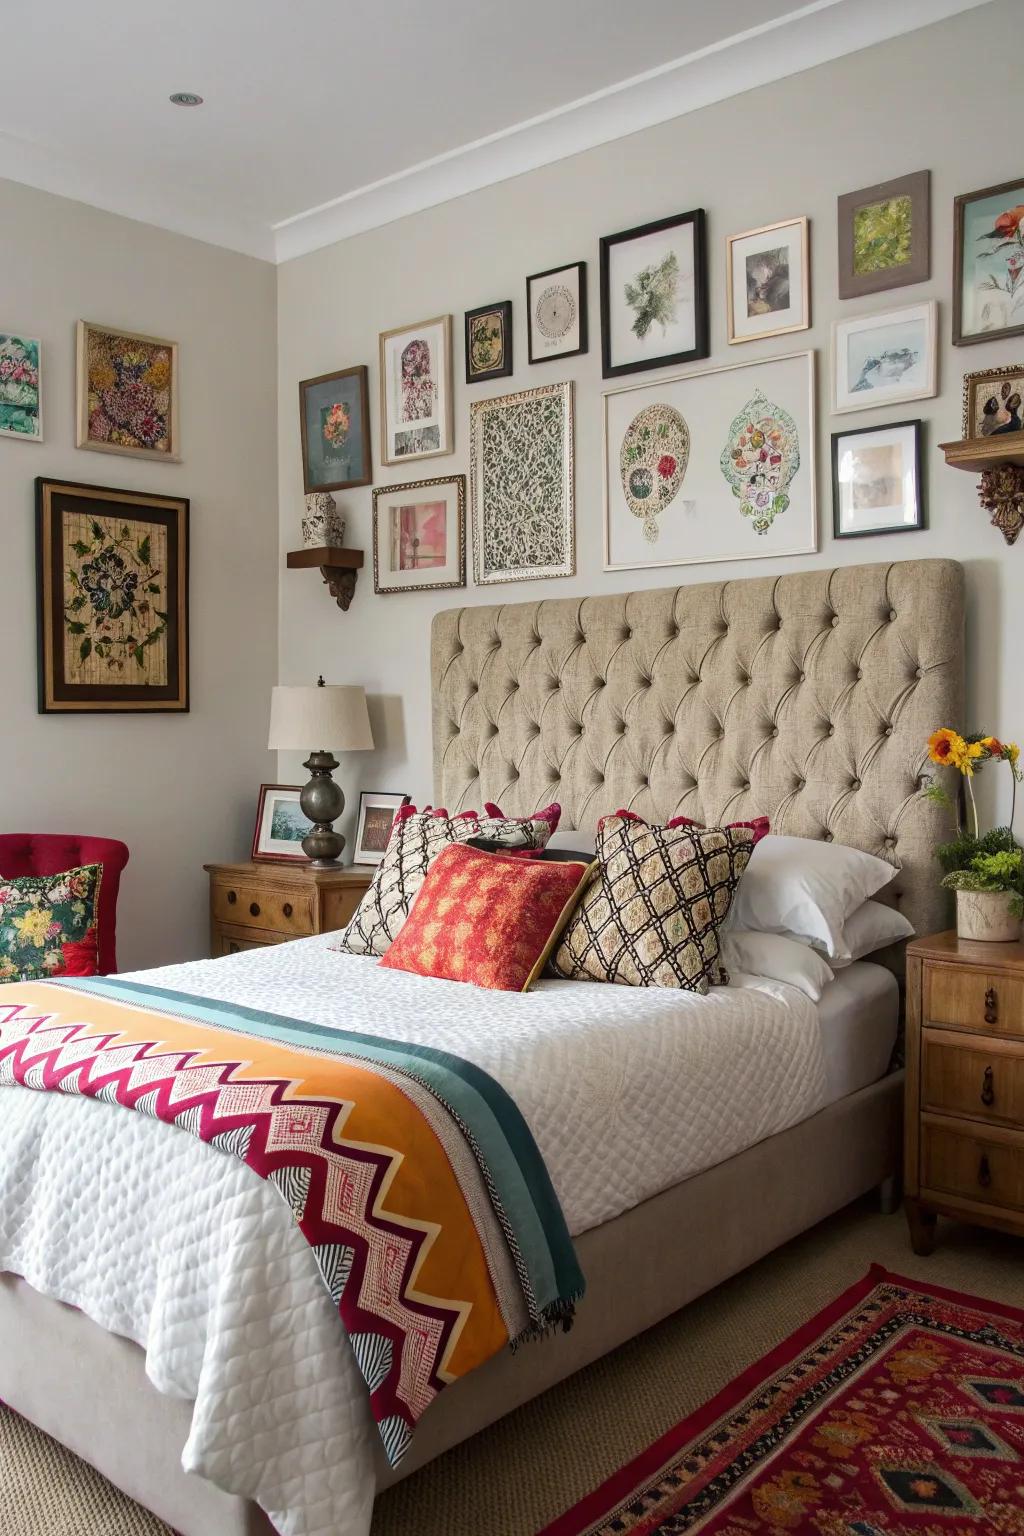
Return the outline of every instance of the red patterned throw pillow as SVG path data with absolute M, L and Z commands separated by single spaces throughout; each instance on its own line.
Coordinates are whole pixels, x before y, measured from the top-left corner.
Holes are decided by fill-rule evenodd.
M 505 854 L 485 852 L 463 844 L 452 844 L 435 858 L 400 932 L 379 963 L 383 966 L 430 977 L 470 983 L 493 990 L 525 991 L 541 972 L 592 873 L 593 866 L 585 863 L 540 863 Z
M 53 875 L 0 878 L 0 982 L 45 979 L 62 975 L 83 977 L 98 973 L 97 921 L 96 909 L 103 866 L 92 864 Z
M 752 843 L 755 845 L 770 832 L 770 820 L 766 815 L 749 820 L 723 824 L 728 829 L 749 829 L 753 835 Z M 684 816 L 676 816 L 663 825 L 668 829 L 674 829 L 680 827 L 690 827 L 702 829 L 706 826 L 695 819 Z M 629 810 L 619 809 L 614 813 L 616 817 L 639 823 L 645 826 L 650 825 L 642 818 Z

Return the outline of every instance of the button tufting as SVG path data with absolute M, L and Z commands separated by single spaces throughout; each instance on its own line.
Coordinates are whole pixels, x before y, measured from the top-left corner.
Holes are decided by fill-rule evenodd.
M 885 839 L 884 846 L 888 849 L 893 849 L 895 846 L 895 839 L 892 837 L 888 837 Z
M 806 673 L 802 671 L 798 675 L 798 681 L 802 683 L 806 681 Z
M 798 790 L 803 790 L 806 786 L 806 780 L 802 779 L 797 779 L 796 788 Z
M 861 789 L 861 781 L 858 779 L 853 779 L 850 783 L 850 788 L 855 791 Z
M 745 780 L 741 785 L 742 791 L 749 791 L 751 786 L 749 780 Z
M 855 675 L 856 680 L 859 681 L 863 679 L 863 674 L 862 670 L 858 669 Z
M 884 731 L 884 735 L 887 737 L 891 737 L 894 733 L 894 729 L 892 725 L 887 725 Z
M 839 626 L 840 621 L 838 615 L 833 615 L 831 621 L 831 627 L 835 628 Z
M 828 737 L 834 737 L 835 733 L 835 726 L 829 725 L 827 732 Z
M 823 835 L 823 840 L 827 842 L 833 841 L 833 835 L 830 831 L 826 831 Z
M 895 622 L 897 618 L 896 610 L 890 610 L 888 617 L 890 622 Z
M 915 676 L 918 680 L 924 677 L 924 673 L 922 668 L 918 667 L 915 671 Z
M 778 727 L 774 727 L 771 732 L 772 738 L 778 738 L 780 733 Z

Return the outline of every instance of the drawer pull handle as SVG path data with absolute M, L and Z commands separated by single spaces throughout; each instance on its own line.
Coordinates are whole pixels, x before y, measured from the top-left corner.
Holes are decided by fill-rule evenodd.
M 250 903 L 249 910 L 251 916 L 255 917 L 259 916 L 261 910 L 259 904 L 255 902 Z
M 234 905 L 237 901 L 237 893 L 233 890 L 228 890 L 227 897 L 228 904 Z
M 985 1011 L 984 1018 L 986 1023 L 993 1024 L 997 1022 L 997 1008 L 998 1004 L 997 995 L 995 988 L 991 987 L 985 991 Z
M 992 1182 L 992 1176 L 987 1154 L 983 1153 L 980 1159 L 977 1178 L 980 1186 L 986 1189 L 990 1187 Z
M 293 914 L 293 908 L 291 903 L 287 902 L 283 906 L 282 910 L 285 918 L 290 918 Z
M 987 1107 L 991 1107 L 995 1101 L 995 1096 L 993 1078 L 993 1067 L 987 1066 L 983 1075 L 983 1082 L 980 1095 L 981 1103 Z

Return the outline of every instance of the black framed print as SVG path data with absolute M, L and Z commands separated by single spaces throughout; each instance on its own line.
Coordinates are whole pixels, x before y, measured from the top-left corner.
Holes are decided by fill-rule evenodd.
M 921 530 L 925 527 L 924 514 L 921 420 L 909 421 L 832 433 L 832 488 L 834 535 L 836 539 Z
M 513 369 L 512 302 L 507 300 L 466 311 L 465 317 L 465 360 L 467 385 L 512 375 Z
M 526 281 L 528 328 L 528 358 L 530 365 L 552 359 L 584 354 L 588 349 L 586 262 L 577 262 L 529 276 Z
M 602 371 L 605 378 L 700 360 L 709 356 L 709 333 L 705 213 L 701 208 L 605 237 L 600 240 Z

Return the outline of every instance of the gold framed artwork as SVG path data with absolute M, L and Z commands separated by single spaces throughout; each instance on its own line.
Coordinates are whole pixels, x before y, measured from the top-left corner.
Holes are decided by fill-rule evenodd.
M 728 343 L 737 344 L 806 329 L 810 326 L 809 220 L 800 216 L 726 238 Z
M 466 583 L 466 478 L 462 474 L 373 489 L 374 593 L 381 594 L 464 587 Z
M 390 466 L 454 452 L 451 314 L 380 333 L 379 338 L 381 462 Z
M 574 391 L 572 380 L 473 402 L 470 408 L 471 455 L 470 478 L 473 530 L 474 574 L 477 586 L 571 575 L 575 572 Z
M 188 600 L 189 500 L 185 499 L 40 478 L 36 480 L 37 504 L 39 713 L 112 713 L 187 712 L 189 705 Z
M 76 411 L 76 446 L 91 450 L 173 462 L 180 461 L 178 343 L 80 320 L 77 326 Z
M 966 374 L 964 378 L 962 434 L 964 439 L 1002 438 L 1022 432 L 1022 400 L 1024 396 L 1024 363 L 999 368 L 982 370 Z

